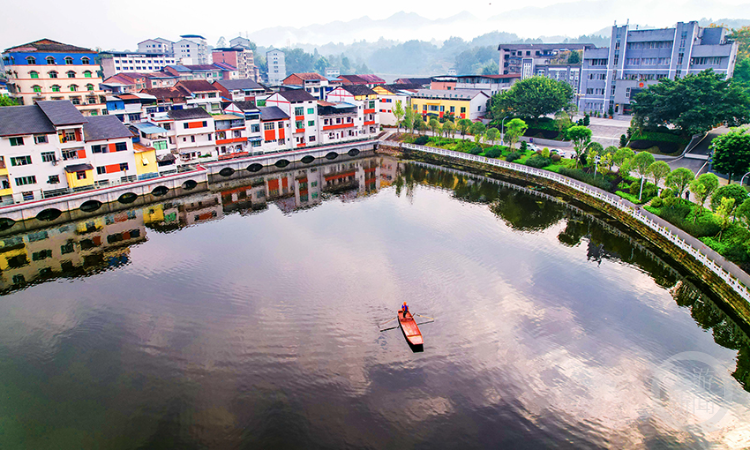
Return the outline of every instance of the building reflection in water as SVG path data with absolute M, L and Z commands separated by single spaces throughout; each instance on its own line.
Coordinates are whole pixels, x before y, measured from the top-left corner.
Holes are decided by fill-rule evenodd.
M 326 198 L 332 197 L 347 201 L 374 193 L 381 187 L 380 177 L 382 158 L 369 157 L 307 168 L 273 172 L 258 176 L 211 184 L 208 191 L 124 211 L 93 217 L 48 228 L 6 236 L 0 239 L 0 292 L 6 293 L 36 283 L 62 278 L 84 276 L 130 263 L 130 246 L 146 241 L 148 229 L 158 232 L 172 232 L 182 228 L 220 219 L 225 215 L 237 211 L 244 213 L 266 210 L 271 202 L 286 214 L 316 206 Z M 386 167 L 395 173 L 398 164 L 390 159 Z

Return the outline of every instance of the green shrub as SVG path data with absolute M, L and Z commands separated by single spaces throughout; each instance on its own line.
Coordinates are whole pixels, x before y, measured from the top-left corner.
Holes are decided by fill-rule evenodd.
M 715 215 L 709 212 L 704 210 L 704 212 L 695 219 L 693 216 L 688 216 L 683 222 L 681 228 L 696 237 L 713 236 L 717 235 L 722 228 L 719 224 Z
M 498 158 L 502 153 L 502 148 L 498 146 L 494 146 L 489 148 L 485 151 L 485 156 L 492 158 Z
M 413 143 L 417 145 L 426 145 L 429 141 L 429 137 L 427 136 L 420 136 L 416 138 Z
M 642 201 L 646 202 L 657 195 L 657 187 L 653 183 L 645 182 L 643 194 L 641 197 Z M 640 180 L 631 183 L 629 190 L 630 194 L 635 196 L 637 198 L 639 195 L 641 183 Z
M 560 174 L 572 178 L 608 191 L 611 191 L 611 182 L 601 176 L 597 177 L 593 174 L 587 173 L 580 169 L 575 169 L 566 167 L 562 167 L 559 171 Z
M 652 199 L 651 203 L 650 203 L 652 207 L 659 208 L 661 208 L 663 204 L 663 202 L 661 198 L 660 197 L 656 197 Z
M 660 198 L 662 199 L 671 198 L 669 197 L 674 197 L 675 195 L 674 191 L 670 188 L 667 188 L 661 191 Z
M 483 150 L 482 147 L 478 146 L 474 146 L 469 152 L 473 155 L 477 155 L 481 154 Z
M 506 161 L 511 162 L 519 159 L 520 157 L 521 159 L 521 154 L 517 152 L 512 152 L 506 156 Z
M 542 168 L 547 166 L 552 163 L 551 159 L 540 156 L 533 156 L 526 161 L 525 164 L 532 167 L 537 168 Z
M 552 162 L 557 162 L 561 161 L 562 157 L 558 154 L 551 154 L 550 158 Z
M 661 217 L 673 224 L 679 227 L 682 227 L 682 223 L 691 211 L 691 206 L 680 199 L 676 199 L 673 201 L 664 202 L 664 207 L 661 208 Z
M 524 152 L 527 150 L 527 145 L 528 145 L 526 141 L 521 141 L 520 145 L 520 149 L 523 153 Z

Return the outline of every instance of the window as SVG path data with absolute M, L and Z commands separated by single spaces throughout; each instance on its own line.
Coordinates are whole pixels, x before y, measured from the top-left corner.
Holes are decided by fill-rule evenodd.
M 42 251 L 32 253 L 32 260 L 35 261 L 41 260 L 52 257 L 52 251 L 47 249 L 48 250 L 40 250 Z
M 55 152 L 43 152 L 41 153 L 42 161 L 45 162 L 51 162 L 55 161 Z
M 188 129 L 189 128 L 189 124 L 187 123 L 183 123 L 183 127 L 184 129 Z
M 61 91 L 61 87 L 58 85 L 53 85 L 52 87 L 51 85 L 52 92 L 59 92 Z
M 35 134 L 34 139 L 35 144 L 43 144 L 48 142 L 48 140 L 46 135 L 36 135 Z
M 454 106 L 450 106 L 450 113 L 454 113 L 455 112 L 455 108 Z
M 190 136 L 191 140 L 191 142 L 195 142 L 196 140 L 195 141 L 195 136 L 193 135 L 194 136 Z
M 95 169 L 97 170 L 97 174 L 100 175 L 106 174 L 106 167 L 102 166 L 99 166 Z
M 92 153 L 106 153 L 107 151 L 106 146 L 104 145 L 92 145 Z
M 125 171 L 129 169 L 128 164 L 129 163 L 120 163 L 120 169 L 121 171 Z
M 369 101 L 369 108 L 367 109 L 374 109 L 375 107 L 375 101 L 373 100 L 374 101 Z
M 36 177 L 34 176 L 24 176 L 26 177 L 21 177 L 15 178 L 16 185 L 19 186 L 27 185 L 36 183 Z
M 79 180 L 84 180 L 88 177 L 86 177 L 86 172 L 84 171 L 79 171 L 77 172 L 76 173 L 76 178 Z
M 11 147 L 12 146 L 22 146 L 24 145 L 24 141 L 22 137 L 12 137 L 10 138 L 9 138 Z M 12 158 L 11 158 L 12 160 L 14 159 Z M 23 158 L 25 157 L 20 157 Z
M 74 78 L 76 77 L 76 73 L 73 71 L 68 71 L 66 74 L 68 78 Z
M 66 66 L 67 65 L 72 65 L 73 63 L 73 58 L 69 56 L 68 56 L 64 58 Z
M 86 87 L 88 91 L 93 91 L 94 89 L 94 85 L 92 84 L 87 84 Z
M 28 66 L 29 65 L 35 65 L 36 63 L 35 57 L 29 56 L 26 58 Z
M 202 125 L 203 127 L 207 127 L 207 121 L 202 121 Z
M 171 124 L 167 123 L 163 124 L 162 123 L 162 128 L 163 128 L 168 131 L 171 130 Z
M 54 71 L 49 71 L 48 74 L 49 78 L 58 78 L 58 72 Z
M 50 175 L 48 179 L 48 184 L 57 184 L 60 182 L 59 179 L 59 175 Z
M 120 151 L 125 151 L 127 150 L 127 146 L 126 142 L 120 142 L 115 144 L 115 150 L 119 152 Z
M 78 87 L 78 86 L 74 84 L 69 86 L 71 92 L 73 92 L 77 91 Z
M 466 112 L 466 107 L 461 107 L 460 109 L 460 113 L 462 113 L 462 114 Z
M 91 64 L 90 63 L 90 59 L 87 57 L 82 57 L 81 59 L 81 63 L 85 65 Z M 89 73 L 89 78 L 90 76 L 90 71 Z
M 303 128 L 304 126 L 304 121 L 296 121 L 295 124 L 295 129 L 297 129 L 298 130 Z
M 267 122 L 269 123 L 264 123 L 264 130 L 274 130 L 275 128 L 275 124 L 272 122 Z
M 41 93 L 41 86 L 35 85 L 32 87 L 33 92 L 37 93 Z
M 71 241 L 61 246 L 61 254 L 66 254 L 74 252 L 74 243 Z
M 295 116 L 300 116 L 304 114 L 304 108 L 302 107 L 295 107 Z
M 29 71 L 30 78 L 34 79 L 38 79 L 39 77 L 39 73 L 35 71 L 31 71 L 30 73 Z
M 62 150 L 62 156 L 63 160 L 69 160 L 78 159 L 78 151 L 76 150 Z
M 308 121 L 308 126 L 314 126 L 315 122 L 313 120 L 309 120 L 311 121 Z
M 55 65 L 56 63 L 56 62 L 54 58 L 55 57 L 50 56 L 46 57 L 46 61 L 47 65 Z
M 314 108 L 308 108 L 307 111 L 308 114 L 314 114 L 315 112 Z

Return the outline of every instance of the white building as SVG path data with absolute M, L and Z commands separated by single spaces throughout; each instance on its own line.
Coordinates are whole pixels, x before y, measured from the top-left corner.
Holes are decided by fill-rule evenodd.
M 411 94 L 409 91 L 400 89 L 395 85 L 382 85 L 374 87 L 374 91 L 378 94 L 378 116 L 380 124 L 388 126 L 397 126 L 397 121 L 396 117 L 393 113 L 397 102 L 401 102 L 401 107 L 404 112 L 409 106 L 409 99 Z
M 188 109 L 174 110 L 163 113 L 152 114 L 152 121 L 160 127 L 168 131 L 169 145 L 170 150 L 180 155 L 180 162 L 184 163 L 196 161 L 201 157 L 217 157 L 215 140 L 214 136 L 215 130 L 213 117 L 202 108 L 196 107 Z
M 266 59 L 268 71 L 268 83 L 272 86 L 279 86 L 286 77 L 285 55 L 282 51 L 275 49 L 266 52 Z
M 157 38 L 153 39 L 148 39 L 144 41 L 138 43 L 138 53 L 146 53 L 163 54 L 174 58 L 174 52 L 173 48 L 174 42 L 161 38 Z
M 326 100 L 331 103 L 342 105 L 354 105 L 356 109 L 356 118 L 352 126 L 348 127 L 352 132 L 339 135 L 341 140 L 349 140 L 349 138 L 364 139 L 375 137 L 379 131 L 378 96 L 375 91 L 364 85 L 346 85 L 336 88 L 328 94 Z M 329 121 L 327 117 L 322 119 L 321 132 L 325 143 L 331 143 L 337 140 L 334 135 L 341 126 L 335 120 Z
M 292 148 L 300 148 L 309 145 L 318 145 L 318 128 L 317 99 L 305 90 L 298 89 L 277 92 L 266 99 L 266 106 L 275 106 L 282 110 L 289 118 L 292 126 Z
M 176 59 L 168 54 L 121 52 L 104 52 L 99 54 L 105 79 L 121 72 L 150 72 L 159 71 L 168 65 L 176 65 Z
M 182 35 L 180 40 L 173 44 L 174 56 L 182 65 L 205 65 L 212 64 L 212 55 L 205 38 L 199 35 Z

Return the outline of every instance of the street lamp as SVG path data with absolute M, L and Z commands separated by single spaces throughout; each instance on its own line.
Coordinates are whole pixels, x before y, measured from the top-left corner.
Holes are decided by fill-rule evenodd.
M 507 116 L 503 118 L 501 122 L 501 145 L 504 145 L 504 121 L 507 117 Z

